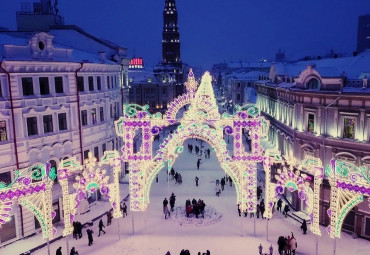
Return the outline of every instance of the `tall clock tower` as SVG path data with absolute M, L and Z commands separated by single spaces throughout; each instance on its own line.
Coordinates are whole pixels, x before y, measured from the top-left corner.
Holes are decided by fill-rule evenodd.
M 165 0 L 165 7 L 163 13 L 163 20 L 164 22 L 162 36 L 163 37 L 162 44 L 162 64 L 170 64 L 176 66 L 181 66 L 182 64 L 180 54 L 180 38 L 178 24 L 178 16 L 176 7 L 175 0 Z

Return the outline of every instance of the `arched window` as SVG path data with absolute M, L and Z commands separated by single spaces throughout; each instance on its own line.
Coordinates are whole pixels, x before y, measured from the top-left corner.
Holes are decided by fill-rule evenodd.
M 308 89 L 320 89 L 321 83 L 320 85 L 320 81 L 316 78 L 312 78 L 307 82 L 306 87 Z

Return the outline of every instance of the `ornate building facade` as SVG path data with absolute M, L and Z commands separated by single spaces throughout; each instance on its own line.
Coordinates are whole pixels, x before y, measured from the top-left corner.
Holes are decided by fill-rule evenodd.
M 366 166 L 368 171 L 366 175 L 370 176 L 370 87 L 368 82 L 370 57 L 369 51 L 354 57 L 346 57 L 334 59 L 325 59 L 314 61 L 306 61 L 289 64 L 279 63 L 272 65 L 268 76 L 264 76 L 255 84 L 257 91 L 257 103 L 265 116 L 270 120 L 271 126 L 269 137 L 270 143 L 281 151 L 287 166 L 298 167 L 307 154 L 322 160 L 324 166 L 330 164 L 330 159 L 340 159 L 354 163 L 358 166 Z M 369 201 L 366 199 L 350 212 L 344 221 L 343 230 L 351 232 L 366 238 L 370 238 L 370 216 Z M 330 195 L 330 185 L 325 179 L 320 192 L 320 223 L 327 226 L 329 222 L 328 214 Z M 286 191 L 285 195 L 295 210 L 306 211 L 305 206 L 295 192 Z M 274 169 L 283 167 L 278 164 Z

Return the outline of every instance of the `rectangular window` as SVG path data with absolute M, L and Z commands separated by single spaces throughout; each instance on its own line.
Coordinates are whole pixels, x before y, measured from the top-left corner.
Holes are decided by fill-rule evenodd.
M 112 75 L 111 78 L 111 88 L 114 88 L 113 77 Z
M 37 121 L 37 117 L 31 117 L 27 118 L 27 124 L 28 136 L 37 135 L 38 135 Z
M 90 76 L 88 78 L 89 87 L 89 91 L 93 91 L 94 89 L 94 83 L 93 78 L 94 77 Z
M 33 85 L 33 81 L 32 77 L 25 77 L 23 78 L 22 79 L 22 87 L 23 95 L 26 96 L 34 95 Z
M 314 133 L 314 126 L 315 128 L 314 123 L 314 114 L 308 114 L 308 124 L 307 128 L 308 132 Z
M 46 115 L 44 116 L 43 117 L 44 133 L 48 133 L 53 132 L 53 126 L 52 115 Z
M 106 150 L 106 144 L 104 144 L 106 143 L 102 144 L 102 152 L 104 153 Z
M 42 95 L 48 95 L 50 94 L 49 81 L 48 77 L 39 77 L 39 81 L 40 93 Z
M 101 90 L 101 77 L 99 76 L 97 76 L 97 90 Z
M 67 130 L 67 122 L 66 113 L 59 113 L 58 115 L 59 131 L 66 130 Z
M 1 78 L 0 80 L 0 97 L 3 97 L 2 91 L 2 87 Z
M 114 76 L 114 82 L 116 88 L 117 86 L 117 78 L 118 77 Z
M 84 154 L 84 159 L 87 159 L 88 157 L 89 150 L 85 150 L 83 154 Z
M 77 78 L 77 83 L 78 91 L 83 92 L 84 90 L 84 77 L 80 77 L 82 76 L 78 77 Z
M 100 121 L 103 122 L 104 120 L 104 108 L 102 107 L 100 107 Z
M 239 81 L 237 84 L 238 89 L 239 88 L 241 87 L 241 83 Z
M 110 79 L 108 75 L 107 78 L 107 88 L 110 89 Z
M 61 77 L 54 77 L 55 87 L 55 92 L 58 93 L 64 93 L 63 84 L 63 78 Z
M 343 136 L 343 138 L 345 138 L 354 139 L 355 121 L 353 118 L 344 118 Z
M 11 173 L 10 171 L 6 171 L 8 172 L 0 173 L 0 180 L 6 184 L 7 185 L 8 185 L 12 182 L 11 177 Z
M 98 147 L 94 147 L 94 156 L 99 162 L 99 151 Z
M 87 117 L 87 110 L 82 110 L 81 113 L 81 118 L 82 126 L 84 126 L 88 124 Z
M 97 117 L 96 108 L 94 108 L 91 110 L 92 124 L 96 124 L 97 120 Z
M 111 103 L 110 105 L 110 117 L 112 120 L 113 116 L 113 107 Z
M 370 236 L 370 218 L 366 217 L 366 221 L 365 225 L 366 223 L 365 228 L 365 235 Z
M 6 122 L 5 120 L 1 121 L 0 122 L 0 141 L 7 141 L 7 137 Z

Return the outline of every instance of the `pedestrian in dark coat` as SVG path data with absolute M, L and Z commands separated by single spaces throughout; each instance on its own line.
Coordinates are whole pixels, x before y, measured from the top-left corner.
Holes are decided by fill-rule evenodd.
M 91 246 L 93 243 L 93 235 L 92 237 L 93 231 L 89 229 L 86 230 L 88 237 L 88 243 L 89 241 L 88 246 Z
M 257 208 L 256 215 L 257 213 L 257 218 L 259 218 L 260 210 L 260 206 L 261 205 L 257 204 Z
M 283 255 L 284 248 L 285 244 L 285 241 L 284 236 L 280 236 L 278 239 L 277 245 L 278 243 L 278 249 L 279 255 Z
M 198 171 L 200 166 L 201 162 L 200 164 L 201 159 L 198 159 L 196 164 L 197 166 Z
M 284 210 L 283 214 L 285 214 L 285 218 L 287 218 L 287 214 L 290 210 L 289 206 L 290 205 L 286 204 L 285 203 Z
M 198 186 L 199 177 L 198 179 L 197 175 L 195 178 L 196 186 Z
M 301 228 L 302 231 L 303 229 L 303 234 L 306 234 L 307 230 L 307 224 L 306 220 L 303 220 L 303 222 L 300 228 Z
M 124 216 L 126 215 L 127 217 L 127 205 L 124 203 L 123 202 L 121 209 L 123 213 L 123 217 Z
M 263 198 L 260 203 L 260 210 L 262 219 L 266 218 L 264 216 L 265 206 Z
M 164 207 L 164 211 L 165 219 L 167 219 L 167 216 L 170 217 L 170 212 L 167 205 Z
M 221 186 L 222 192 L 224 190 L 225 182 L 225 181 L 224 177 L 222 178 L 220 184 L 221 182 Z
M 77 240 L 78 235 L 78 231 L 77 222 L 73 222 L 72 224 L 73 228 L 73 237 Z
M 75 249 L 75 247 L 72 247 L 71 252 L 70 250 L 70 255 L 78 255 L 78 253 Z
M 170 199 L 169 203 L 170 203 L 171 210 L 173 213 L 174 209 L 172 208 L 174 208 L 176 197 L 174 194 L 175 193 L 172 193 Z
M 62 251 L 60 250 L 63 248 L 59 247 L 56 251 L 56 255 L 62 255 Z
M 168 201 L 166 197 L 163 201 L 163 209 L 168 205 Z
M 240 204 L 237 204 L 238 210 L 237 208 L 238 212 L 239 217 L 241 217 L 241 213 Z
M 282 205 L 282 201 L 280 197 L 277 203 L 277 210 L 281 212 Z
M 99 224 L 99 232 L 98 236 L 100 236 L 100 233 L 103 232 L 105 233 L 103 234 L 107 233 L 102 229 L 106 227 L 104 225 L 102 219 L 100 219 Z
M 230 187 L 232 187 L 232 178 L 230 176 L 229 179 Z
M 113 212 L 109 211 L 107 213 L 107 226 L 111 225 L 112 219 L 113 218 L 112 213 Z

